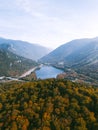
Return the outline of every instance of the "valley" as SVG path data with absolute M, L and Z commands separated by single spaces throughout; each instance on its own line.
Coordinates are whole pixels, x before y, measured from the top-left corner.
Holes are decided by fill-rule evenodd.
M 17 54 L 11 50 L 15 49 L 16 44 L 12 46 L 12 43 L 6 44 L 1 43 L 0 46 L 0 129 L 3 130 L 63 130 L 98 130 L 98 42 L 96 42 L 96 39 L 81 39 L 79 40 L 75 40 L 65 44 L 59 47 L 51 52 L 47 55 L 46 54 L 38 59 L 38 57 L 34 59 L 30 57 L 28 59 L 25 55 L 28 49 L 24 48 L 22 52 L 25 53 L 21 55 L 18 49 L 22 47 L 18 46 L 17 50 Z M 40 55 L 40 48 L 39 53 Z
M 75 82 L 83 83 L 84 82 L 90 84 L 97 85 L 98 83 L 98 44 L 98 40 L 97 38 L 89 39 L 79 39 L 73 40 L 67 43 L 62 45 L 49 53 L 49 49 L 47 52 L 48 53 L 46 56 L 46 51 L 43 49 L 43 52 L 45 52 L 43 57 L 42 58 L 41 51 L 42 53 L 42 48 L 40 49 L 39 45 L 37 49 L 38 50 L 39 48 L 39 52 L 38 51 L 34 52 L 33 51 L 35 45 L 32 45 L 29 43 L 21 41 L 10 40 L 1 38 L 0 41 L 0 65 L 1 63 L 0 70 L 0 77 L 5 76 L 7 80 L 12 79 L 10 78 L 24 79 L 26 80 L 26 77 L 30 77 L 28 79 L 32 80 L 34 79 L 32 78 L 37 79 L 39 78 L 34 71 L 35 70 L 41 67 L 40 65 L 43 64 L 47 66 L 49 66 L 54 67 L 58 69 L 63 70 L 64 73 L 57 73 L 57 75 L 52 77 L 59 78 L 67 79 L 72 81 Z M 44 72 L 44 70 L 43 69 L 42 75 L 47 78 L 48 72 L 52 70 L 48 70 Z M 36 56 L 41 55 L 39 56 L 41 57 L 33 58 L 29 57 L 31 52 L 34 57 L 36 54 Z M 33 48 L 32 51 L 32 52 L 28 50 L 31 48 Z M 20 53 L 20 50 L 22 50 L 22 53 Z M 33 74 L 30 73 L 33 71 Z M 38 55 L 37 54 L 37 53 L 40 53 Z M 50 77 L 53 75 L 51 74 L 51 76 Z

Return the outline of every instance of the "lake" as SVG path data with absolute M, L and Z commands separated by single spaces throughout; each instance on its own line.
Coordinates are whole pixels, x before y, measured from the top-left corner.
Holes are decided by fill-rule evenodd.
M 40 69 L 35 71 L 37 76 L 37 78 L 43 79 L 52 78 L 56 78 L 57 75 L 63 72 L 64 71 L 51 66 L 42 66 Z

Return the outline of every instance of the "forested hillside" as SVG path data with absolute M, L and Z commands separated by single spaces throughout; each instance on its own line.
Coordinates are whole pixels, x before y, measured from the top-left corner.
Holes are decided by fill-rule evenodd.
M 16 76 L 16 77 L 21 75 L 22 74 L 26 71 L 37 65 L 38 64 L 34 61 L 29 59 L 24 58 L 13 53 L 8 50 L 8 47 L 10 46 L 5 45 L 1 44 L 3 45 L 0 45 L 0 76 Z
M 49 79 L 45 80 L 32 82 L 22 83 L 16 82 L 18 83 L 9 83 L 1 84 L 0 87 L 0 129 L 3 130 L 98 130 L 98 88 L 93 87 L 85 85 L 74 83 L 69 81 L 52 79 Z

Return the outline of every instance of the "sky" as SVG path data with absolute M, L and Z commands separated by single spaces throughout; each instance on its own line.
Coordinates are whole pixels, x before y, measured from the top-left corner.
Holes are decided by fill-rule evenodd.
M 11 39 L 27 41 L 32 43 L 36 43 L 50 48 L 55 48 L 65 43 L 74 39 L 85 38 L 90 38 L 97 37 L 98 35 L 98 0 L 0 0 L 0 37 Z

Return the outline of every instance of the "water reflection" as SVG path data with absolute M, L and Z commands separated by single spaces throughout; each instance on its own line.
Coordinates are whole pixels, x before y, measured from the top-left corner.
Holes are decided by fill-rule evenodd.
M 41 69 L 37 70 L 36 71 L 37 78 L 43 79 L 52 78 L 56 78 L 57 75 L 63 72 L 63 70 L 58 69 L 51 66 L 43 66 Z

